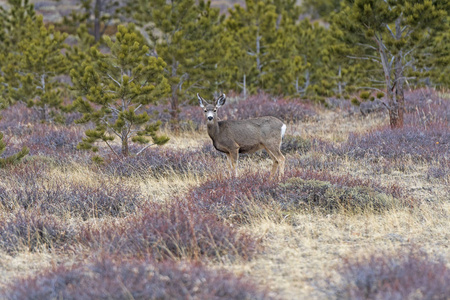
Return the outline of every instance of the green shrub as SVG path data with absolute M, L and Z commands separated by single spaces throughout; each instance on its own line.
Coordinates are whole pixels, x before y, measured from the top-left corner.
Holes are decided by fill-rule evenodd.
M 327 213 L 336 211 L 361 212 L 366 210 L 381 211 L 392 207 L 396 199 L 393 197 L 384 193 L 375 191 L 373 188 L 364 186 L 355 186 L 351 187 L 334 185 L 327 181 L 313 180 L 306 180 L 299 178 L 291 178 L 284 183 L 280 183 L 274 198 L 279 201 L 285 210 L 297 210 L 303 208 L 318 209 Z

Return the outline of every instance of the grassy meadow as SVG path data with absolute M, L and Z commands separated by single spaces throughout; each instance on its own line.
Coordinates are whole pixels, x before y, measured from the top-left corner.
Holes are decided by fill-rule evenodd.
M 0 126 L 8 145 L 7 155 L 26 145 L 31 151 L 23 162 L 0 170 L 0 299 L 320 299 L 449 299 L 450 293 L 450 93 L 423 89 L 406 93 L 405 128 L 390 130 L 388 112 L 383 110 L 364 116 L 347 101 L 333 101 L 328 109 L 296 100 L 280 99 L 276 102 L 267 95 L 252 96 L 246 101 L 228 101 L 218 113 L 220 118 L 240 119 L 271 114 L 285 121 L 288 126 L 282 149 L 286 157 L 285 176 L 279 180 L 269 180 L 271 161 L 265 152 L 239 156 L 238 177 L 229 176 L 225 156 L 215 150 L 207 134 L 202 110 L 198 107 L 189 107 L 181 113 L 181 131 L 173 132 L 167 127 L 161 130 L 171 138 L 167 145 L 147 149 L 141 156 L 117 160 L 102 145 L 100 152 L 107 157 L 102 165 L 93 164 L 89 153 L 75 149 L 84 134 L 85 127 L 74 124 L 77 114 L 67 115 L 66 125 L 42 124 L 35 110 L 17 104 L 4 111 Z M 163 107 L 156 107 L 162 120 L 168 118 Z

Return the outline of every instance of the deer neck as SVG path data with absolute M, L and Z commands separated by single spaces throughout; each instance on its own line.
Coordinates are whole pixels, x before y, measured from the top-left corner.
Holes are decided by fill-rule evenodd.
M 208 134 L 212 140 L 216 140 L 215 139 L 219 132 L 219 127 L 217 119 L 215 119 L 214 122 L 215 123 L 207 124 L 207 128 Z

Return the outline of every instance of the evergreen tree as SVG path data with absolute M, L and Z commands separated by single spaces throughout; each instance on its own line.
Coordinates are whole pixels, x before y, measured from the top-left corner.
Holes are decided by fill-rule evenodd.
M 8 0 L 9 11 L 0 6 L 0 108 L 11 105 L 14 101 L 12 95 L 20 85 L 17 75 L 18 65 L 17 67 L 19 53 L 18 46 L 19 42 L 28 34 L 26 26 L 22 26 L 30 20 L 35 20 L 35 13 L 33 4 L 29 4 L 28 0 Z
M 161 122 L 151 123 L 150 117 L 144 110 L 149 104 L 154 103 L 169 92 L 169 86 L 167 80 L 162 76 L 165 65 L 164 60 L 149 55 L 149 49 L 140 33 L 131 24 L 126 27 L 120 25 L 114 41 L 105 36 L 105 42 L 109 49 L 107 54 L 102 53 L 96 47 L 91 48 L 92 62 L 83 62 L 83 68 L 73 68 L 70 73 L 73 83 L 73 89 L 81 95 L 77 99 L 75 105 L 79 111 L 83 113 L 83 117 L 77 122 L 82 123 L 93 122 L 96 129 L 86 130 L 86 136 L 80 144 L 79 148 L 97 152 L 99 148 L 93 144 L 98 141 L 103 141 L 115 155 L 120 156 L 111 143 L 117 136 L 121 141 L 121 155 L 126 156 L 130 155 L 129 143 L 133 142 L 143 145 L 148 144 L 136 153 L 136 155 L 151 145 L 148 136 L 152 138 L 154 144 L 161 145 L 168 141 L 168 137 L 156 135 Z M 100 159 L 97 155 L 96 159 Z
M 221 45 L 220 36 L 222 18 L 219 13 L 219 9 L 211 8 L 209 2 L 199 1 L 198 5 L 195 0 L 176 0 L 168 2 L 164 0 L 142 0 L 130 3 L 129 12 L 145 30 L 153 44 L 153 55 L 166 61 L 165 73 L 171 87 L 171 94 L 169 98 L 171 116 L 174 123 L 178 123 L 181 99 L 185 98 L 194 100 L 196 92 L 203 91 L 212 92 L 222 85 L 217 80 L 217 64 L 223 58 L 225 51 Z
M 303 69 L 302 58 L 296 50 L 297 44 L 297 23 L 300 13 L 299 6 L 296 6 L 295 1 L 285 0 L 277 0 L 273 1 L 268 1 L 267 4 L 275 6 L 275 12 L 277 16 L 274 31 L 274 39 L 266 45 L 267 66 L 266 71 L 262 76 L 262 89 L 266 92 L 276 95 L 290 95 L 297 94 L 294 83 Z
M 338 66 L 330 62 L 330 56 L 328 45 L 332 40 L 329 31 L 324 27 L 316 23 L 311 23 L 307 18 L 297 24 L 294 35 L 295 39 L 295 48 L 297 55 L 301 61 L 301 66 L 295 74 L 295 87 L 296 93 L 311 98 L 315 98 L 325 96 L 330 96 L 334 91 L 337 84 L 336 81 L 337 70 Z
M 277 23 L 278 18 L 276 5 L 264 1 L 246 0 L 245 7 L 236 4 L 233 9 L 229 11 L 230 14 L 225 23 L 226 27 L 227 42 L 235 41 L 226 47 L 232 54 L 228 56 L 229 60 L 225 61 L 225 68 L 230 73 L 231 87 L 235 90 L 243 90 L 253 93 L 264 88 L 264 75 L 270 76 L 269 66 L 272 59 L 269 54 L 270 46 L 276 41 Z
M 80 26 L 85 26 L 89 34 L 92 35 L 94 42 L 99 42 L 108 27 L 112 22 L 117 13 L 119 6 L 119 1 L 107 0 L 79 0 L 80 10 L 72 11 L 70 15 L 64 17 L 63 24 L 70 29 L 71 33 L 75 33 Z
M 432 36 L 431 34 L 441 27 L 445 20 L 448 3 L 427 0 L 384 1 L 362 0 L 351 1 L 347 0 L 342 9 L 333 19 L 334 24 L 342 31 L 343 41 L 350 41 L 358 50 L 358 54 L 353 58 L 376 61 L 383 70 L 383 78 L 388 102 L 387 106 L 389 110 L 391 128 L 403 127 L 404 95 L 404 85 L 407 69 L 413 60 L 413 53 L 417 45 L 427 42 Z
M 441 29 L 433 35 L 433 37 L 430 42 L 420 44 L 417 47 L 414 63 L 412 66 L 413 71 L 408 74 L 410 76 L 414 76 L 416 80 L 409 80 L 418 85 L 435 86 L 446 87 L 450 86 L 450 16 L 447 16 L 446 20 L 442 25 Z
M 313 19 L 324 18 L 326 19 L 331 16 L 333 12 L 338 12 L 340 8 L 340 4 L 343 0 L 302 0 L 302 8 L 304 12 L 309 15 Z
M 18 44 L 17 71 L 17 75 L 21 86 L 13 93 L 13 97 L 17 100 L 21 100 L 27 103 L 30 107 L 36 106 L 40 112 L 42 121 L 49 121 L 55 117 L 55 110 L 62 108 L 63 100 L 61 93 L 64 85 L 55 78 L 63 74 L 67 71 L 68 62 L 66 57 L 62 52 L 67 46 L 64 44 L 67 34 L 58 32 L 52 25 L 45 27 L 42 16 L 38 16 L 36 20 L 28 19 L 23 25 L 28 33 L 25 36 Z

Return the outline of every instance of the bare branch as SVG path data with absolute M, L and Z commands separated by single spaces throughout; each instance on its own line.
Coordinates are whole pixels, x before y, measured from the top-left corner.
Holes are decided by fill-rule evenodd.
M 358 87 L 358 89 L 365 89 L 374 90 L 384 93 L 384 91 L 380 89 L 373 87 Z
M 380 63 L 380 61 L 376 59 L 369 57 L 361 57 L 351 56 L 347 56 L 347 58 L 354 59 L 366 60 L 370 60 L 376 62 L 376 63 Z
M 395 36 L 388 24 L 386 24 L 386 27 L 390 33 L 393 38 L 395 39 Z
M 105 141 L 105 142 L 112 152 L 120 159 L 122 159 L 117 153 L 111 146 L 108 142 L 109 141 Z
M 376 51 L 378 50 L 377 48 L 373 46 L 368 44 L 358 43 L 357 44 L 357 45 L 372 49 Z
M 142 107 L 142 104 L 138 104 L 140 105 L 134 109 L 134 113 L 135 112 L 141 107 Z
M 390 111 L 393 109 L 387 104 L 383 101 L 380 102 Z
M 156 145 L 154 144 L 150 144 L 146 146 L 138 152 L 136 153 L 136 157 L 137 156 L 145 150 L 151 146 Z
M 107 76 L 112 80 L 120 87 L 121 87 L 121 84 L 108 73 L 107 72 Z
M 389 69 L 392 69 L 392 65 L 394 61 L 395 57 L 394 55 L 391 59 L 391 61 L 389 63 Z

